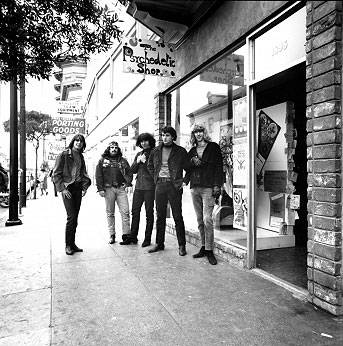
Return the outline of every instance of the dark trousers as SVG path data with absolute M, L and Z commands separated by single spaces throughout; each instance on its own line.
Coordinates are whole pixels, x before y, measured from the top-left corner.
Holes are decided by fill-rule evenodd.
M 177 190 L 171 182 L 157 182 L 155 193 L 155 199 L 157 215 L 156 226 L 156 245 L 164 245 L 165 237 L 166 218 L 167 206 L 168 200 L 171 207 L 173 217 L 175 224 L 176 233 L 179 246 L 186 245 L 185 234 L 185 228 L 182 213 L 182 190 Z
M 65 231 L 65 240 L 66 246 L 71 246 L 75 245 L 75 235 L 78 222 L 78 216 L 81 204 L 82 196 L 82 188 L 81 184 L 74 183 L 68 186 L 68 190 L 71 192 L 72 196 L 70 199 L 63 197 L 64 204 L 67 214 L 67 221 Z
M 143 203 L 145 204 L 146 218 L 145 240 L 150 241 L 153 227 L 154 219 L 154 200 L 155 190 L 141 190 L 135 189 L 134 191 L 132 205 L 132 216 L 130 238 L 136 240 L 138 235 L 140 219 L 140 214 Z

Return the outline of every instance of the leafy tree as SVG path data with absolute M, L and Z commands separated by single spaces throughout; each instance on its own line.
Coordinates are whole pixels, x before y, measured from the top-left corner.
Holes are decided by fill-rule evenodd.
M 35 149 L 35 182 L 37 181 L 38 175 L 38 150 L 40 146 L 40 141 L 46 136 L 52 132 L 52 120 L 50 115 L 42 113 L 35 111 L 26 112 L 26 140 L 32 143 Z M 5 132 L 10 132 L 10 123 L 8 119 L 3 123 Z M 36 184 L 34 184 L 34 200 L 36 197 Z
M 55 64 L 67 60 L 87 60 L 92 53 L 98 53 L 106 51 L 111 47 L 113 40 L 121 37 L 121 32 L 118 26 L 119 20 L 117 13 L 109 9 L 107 5 L 102 8 L 96 0 L 1 0 L 0 5 L 0 80 L 10 81 L 19 76 L 29 76 L 39 78 L 48 79 Z M 120 0 L 121 4 L 126 4 L 127 0 Z

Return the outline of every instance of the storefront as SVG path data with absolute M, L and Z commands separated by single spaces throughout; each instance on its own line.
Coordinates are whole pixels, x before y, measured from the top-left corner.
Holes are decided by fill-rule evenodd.
M 181 40 L 176 52 L 179 69 L 177 78 L 160 81 L 160 94 L 157 100 L 158 119 L 177 128 L 179 143 L 188 150 L 191 128 L 194 123 L 205 125 L 212 139 L 221 146 L 226 179 L 221 204 L 214 215 L 216 226 L 216 254 L 227 260 L 257 272 L 305 295 L 314 303 L 334 314 L 343 314 L 341 265 L 342 257 L 340 215 L 340 183 L 336 180 L 340 168 L 340 129 L 334 121 L 340 121 L 340 79 L 334 74 L 342 69 L 337 41 L 341 40 L 339 14 L 341 6 L 338 2 L 226 2 L 216 7 Z M 199 239 L 189 190 L 185 189 L 183 203 L 188 241 L 199 246 Z M 169 228 L 173 234 L 173 223 L 170 219 Z

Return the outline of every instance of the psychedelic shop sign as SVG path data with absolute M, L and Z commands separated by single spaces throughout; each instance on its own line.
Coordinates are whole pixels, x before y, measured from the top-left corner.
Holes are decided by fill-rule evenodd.
M 131 38 L 123 41 L 123 72 L 130 73 L 134 73 L 164 77 L 175 77 L 176 64 L 174 51 L 169 45 L 150 40 L 139 39 L 135 38 Z
M 55 133 L 68 135 L 83 134 L 85 133 L 85 119 L 81 118 L 70 118 L 60 117 L 56 117 L 52 119 L 52 132 Z

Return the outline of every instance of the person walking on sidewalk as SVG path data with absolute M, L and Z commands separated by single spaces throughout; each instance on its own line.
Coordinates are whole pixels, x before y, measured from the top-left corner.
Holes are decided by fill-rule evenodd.
M 126 159 L 122 157 L 122 153 L 116 141 L 111 141 L 96 166 L 96 184 L 99 195 L 105 198 L 106 211 L 109 234 L 110 234 L 109 244 L 115 243 L 116 232 L 115 229 L 115 203 L 117 203 L 121 215 L 122 223 L 122 240 L 125 241 L 128 237 L 130 233 L 130 226 L 129 205 L 127 192 L 128 188 L 132 186 L 132 181 L 133 175 L 130 169 L 130 166 Z
M 169 126 L 165 126 L 162 130 L 162 144 L 155 148 L 150 155 L 148 162 L 148 170 L 153 177 L 156 185 L 155 194 L 155 199 L 157 215 L 156 226 L 156 243 L 155 247 L 149 250 L 150 254 L 164 249 L 166 220 L 167 206 L 168 200 L 171 207 L 174 220 L 179 248 L 179 255 L 182 256 L 186 255 L 186 249 L 185 228 L 182 213 L 182 196 L 183 170 L 187 170 L 190 166 L 186 150 L 182 147 L 174 143 L 177 137 L 175 129 Z
M 140 218 L 140 214 L 143 203 L 145 204 L 146 221 L 145 237 L 141 247 L 149 246 L 151 243 L 151 238 L 154 220 L 154 204 L 155 186 L 154 181 L 147 168 L 147 163 L 152 149 L 155 148 L 155 140 L 151 134 L 147 133 L 143 133 L 138 136 L 136 143 L 136 146 L 144 149 L 137 154 L 131 167 L 131 171 L 133 174 L 137 174 L 135 187 L 132 204 L 132 212 L 131 229 L 130 234 L 127 239 L 119 243 L 122 245 L 137 244 L 138 240 L 137 237 L 139 229 Z
M 80 252 L 84 251 L 75 244 L 75 235 L 78 222 L 78 218 L 82 197 L 84 197 L 91 183 L 91 179 L 88 177 L 85 164 L 84 158 L 82 154 L 86 147 L 85 137 L 79 134 L 74 136 L 66 150 L 59 154 L 56 160 L 53 173 L 53 178 L 57 191 L 61 192 L 63 201 L 67 214 L 67 220 L 65 232 L 65 242 L 66 246 L 65 250 L 67 255 L 72 255 L 76 252 Z
M 213 265 L 218 263 L 213 253 L 214 243 L 214 237 L 213 220 L 212 215 L 215 201 L 220 195 L 223 182 L 223 164 L 221 152 L 219 145 L 211 140 L 207 133 L 206 128 L 201 125 L 194 125 L 191 135 L 191 141 L 192 147 L 189 152 L 188 155 L 192 165 L 192 169 L 186 173 L 185 180 L 186 185 L 190 181 L 191 194 L 194 208 L 196 215 L 202 245 L 199 252 L 192 257 L 197 258 L 207 256 L 209 263 Z

